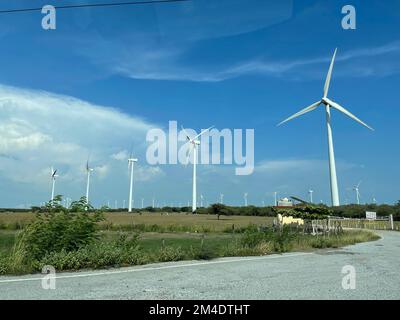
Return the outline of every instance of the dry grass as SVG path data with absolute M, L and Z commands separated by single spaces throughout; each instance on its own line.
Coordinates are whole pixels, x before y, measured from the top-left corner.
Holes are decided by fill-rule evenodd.
M 232 227 L 233 224 L 236 229 L 240 227 L 244 227 L 250 224 L 261 225 L 271 225 L 273 218 L 268 217 L 248 216 L 221 216 L 219 221 L 215 215 L 198 215 L 179 213 L 162 214 L 158 213 L 145 213 L 141 215 L 137 214 L 119 213 L 105 213 L 106 220 L 103 224 L 108 223 L 112 223 L 115 225 L 130 225 L 134 224 L 153 225 L 158 225 L 163 227 L 174 226 L 191 227 L 195 226 L 208 229 L 211 231 L 222 231 Z
M 200 228 L 206 228 L 212 231 L 222 231 L 233 226 L 237 228 L 248 226 L 249 224 L 262 225 L 271 225 L 273 218 L 269 217 L 249 216 L 221 216 L 219 221 L 215 215 L 198 215 L 179 213 L 159 214 L 161 213 L 144 213 L 140 215 L 138 213 L 130 214 L 120 212 L 122 213 L 105 213 L 106 220 L 100 224 L 107 224 L 111 223 L 116 226 L 141 225 L 158 225 L 162 227 L 174 226 L 191 227 L 196 226 Z M 5 226 L 5 229 L 21 229 L 14 226 L 18 225 L 22 226 L 34 219 L 35 215 L 32 213 L 0 213 L 0 226 Z

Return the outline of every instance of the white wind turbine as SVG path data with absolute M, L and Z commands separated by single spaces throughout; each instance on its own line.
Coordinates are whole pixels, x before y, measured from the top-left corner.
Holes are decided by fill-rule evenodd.
M 204 198 L 202 194 L 200 196 L 201 201 L 200 199 L 200 207 L 203 207 L 203 202 Z
M 87 174 L 87 178 L 86 195 L 86 204 L 89 205 L 89 198 L 90 182 L 90 176 L 92 171 L 93 173 L 94 169 L 89 167 L 89 160 L 87 160 L 86 169 Z
M 334 151 L 332 134 L 331 123 L 331 113 L 330 115 L 331 107 L 343 113 L 352 119 L 371 130 L 375 130 L 373 129 L 347 110 L 337 103 L 331 100 L 327 97 L 335 58 L 337 49 L 335 49 L 328 72 L 324 87 L 322 99 L 318 101 L 296 113 L 277 125 L 280 125 L 288 121 L 300 116 L 317 108 L 321 104 L 325 105 L 326 119 L 327 130 L 328 136 L 329 160 L 330 176 L 331 194 L 332 206 L 339 206 L 339 194 L 338 190 Z
M 223 204 L 224 193 L 223 195 L 221 192 L 220 197 L 220 204 Z
M 244 193 L 244 202 L 246 208 L 248 205 L 248 193 L 246 193 L 248 192 Z
M 308 192 L 310 197 L 310 203 L 313 203 L 313 193 L 314 191 L 310 189 Z
M 197 154 L 197 148 L 200 144 L 200 140 L 198 140 L 199 137 L 214 127 L 212 125 L 211 127 L 205 130 L 204 130 L 193 138 L 192 139 L 183 127 L 182 128 L 186 136 L 187 140 L 188 141 L 186 142 L 190 144 L 190 148 L 187 157 L 187 164 L 189 161 L 190 156 L 193 152 L 193 178 L 192 199 L 192 213 L 196 212 L 197 208 L 197 199 L 196 180 L 196 176 Z
M 133 159 L 132 156 L 128 159 L 128 169 L 130 169 L 130 186 L 129 193 L 128 208 L 128 212 L 132 212 L 132 203 L 133 185 L 133 171 L 134 163 L 138 161 L 138 159 L 134 158 Z
M 52 203 L 54 200 L 55 184 L 56 178 L 59 176 L 55 173 L 57 173 L 57 169 L 53 170 L 55 169 L 52 167 L 51 168 L 51 174 L 52 184 L 51 199 Z
M 359 206 L 360 202 L 360 196 L 359 187 L 361 183 L 361 180 L 357 185 L 353 187 L 354 192 L 355 190 L 357 203 Z

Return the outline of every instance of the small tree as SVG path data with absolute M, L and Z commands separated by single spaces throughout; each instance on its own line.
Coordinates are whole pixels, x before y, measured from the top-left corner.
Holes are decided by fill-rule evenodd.
M 217 215 L 217 219 L 220 220 L 220 216 L 223 215 L 227 216 L 232 214 L 231 213 L 231 212 L 227 206 L 220 204 L 214 204 L 210 206 L 211 212 L 211 213 Z
M 77 212 L 92 211 L 94 210 L 93 206 L 89 203 L 88 204 L 85 196 L 82 196 L 78 201 L 74 201 L 71 203 L 70 210 L 72 212 Z

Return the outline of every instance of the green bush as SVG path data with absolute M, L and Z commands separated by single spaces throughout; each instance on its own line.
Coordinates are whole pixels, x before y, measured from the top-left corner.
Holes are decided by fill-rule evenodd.
M 183 260 L 183 259 L 185 255 L 183 250 L 179 247 L 166 246 L 162 248 L 156 253 L 154 260 L 155 261 L 161 262 L 174 261 L 178 261 Z
M 97 213 L 91 214 L 83 212 L 77 213 L 69 213 L 64 212 L 60 213 L 56 213 L 38 214 L 35 220 L 29 224 L 19 235 L 14 250 L 14 254 L 20 255 L 33 260 L 39 260 L 48 253 L 64 251 L 67 252 L 73 251 L 92 243 L 97 238 L 96 227 L 97 222 L 103 219 L 102 215 Z

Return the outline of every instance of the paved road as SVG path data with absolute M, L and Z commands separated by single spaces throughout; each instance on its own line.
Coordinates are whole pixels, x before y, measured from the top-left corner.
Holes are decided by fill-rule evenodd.
M 56 290 L 43 290 L 41 284 L 41 275 L 32 275 L 20 277 L 0 277 L 0 299 L 209 299 L 400 299 L 400 232 L 378 232 L 383 238 L 374 242 L 364 243 L 337 250 L 323 250 L 312 253 L 292 253 L 260 257 L 226 258 L 203 262 L 196 261 L 147 265 L 147 266 L 88 272 L 62 273 L 57 274 Z M 353 265 L 356 271 L 356 290 L 346 290 L 342 289 L 342 268 L 346 265 Z

